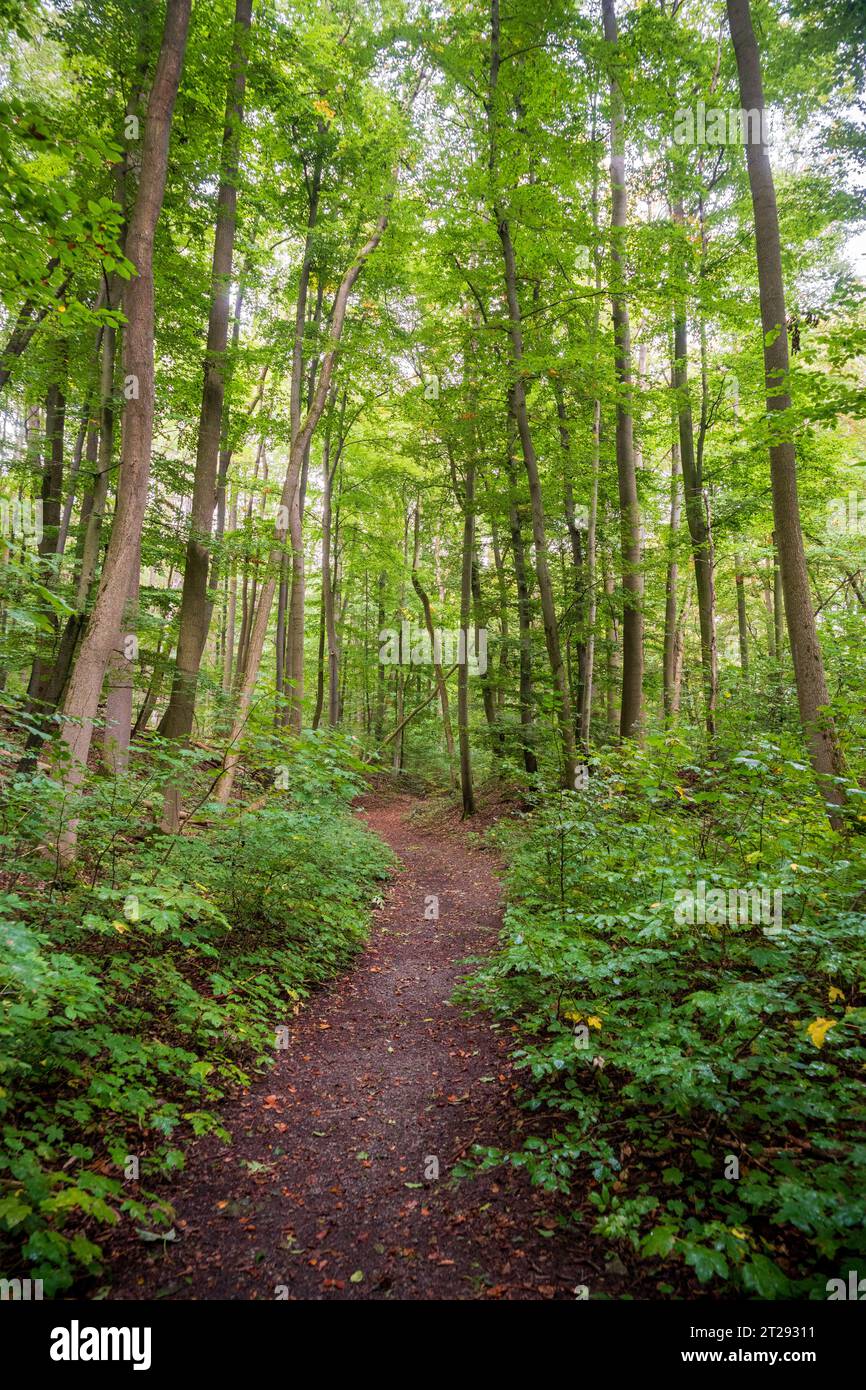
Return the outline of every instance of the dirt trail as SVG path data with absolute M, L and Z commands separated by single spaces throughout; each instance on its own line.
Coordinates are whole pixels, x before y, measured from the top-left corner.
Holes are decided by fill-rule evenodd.
M 518 1143 L 524 1117 L 515 1102 L 516 1080 L 507 1061 L 507 1041 L 482 1016 L 466 1020 L 449 1001 L 463 958 L 491 948 L 501 923 L 501 889 L 488 854 L 470 847 L 460 825 L 421 829 L 408 820 L 416 801 L 403 797 L 369 804 L 362 814 L 403 863 L 374 918 L 369 944 L 349 973 L 308 1001 L 275 1070 L 223 1112 L 234 1141 L 230 1149 L 210 1139 L 193 1147 L 187 1169 L 166 1194 L 177 1209 L 177 1241 L 153 1248 L 127 1233 L 114 1247 L 112 1298 L 265 1299 L 573 1298 L 576 1283 L 599 1285 L 598 1268 L 568 1238 L 541 1234 L 552 1227 L 551 1201 L 513 1170 L 500 1170 L 473 1181 L 451 1182 L 452 1165 L 474 1145 Z M 438 896 L 439 920 L 424 919 L 428 896 Z

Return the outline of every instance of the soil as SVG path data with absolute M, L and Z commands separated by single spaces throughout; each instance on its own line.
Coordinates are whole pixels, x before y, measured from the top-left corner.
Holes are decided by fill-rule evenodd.
M 519 1078 L 508 1063 L 512 1037 L 481 1013 L 468 1017 L 449 1000 L 469 958 L 492 950 L 502 923 L 501 888 L 494 859 L 454 817 L 425 824 L 417 797 L 372 795 L 358 813 L 395 851 L 400 861 L 373 920 L 369 943 L 351 971 L 307 1001 L 272 1072 L 224 1108 L 223 1120 L 234 1141 L 229 1147 L 210 1137 L 191 1147 L 185 1171 L 159 1193 L 175 1207 L 174 1240 L 145 1244 L 127 1222 L 110 1247 L 109 1297 L 119 1299 L 575 1299 L 577 1285 L 614 1295 L 618 1278 L 585 1228 L 554 1231 L 568 1209 L 507 1166 L 471 1179 L 454 1179 L 454 1167 L 478 1145 L 513 1149 L 529 1123 L 519 1103 Z

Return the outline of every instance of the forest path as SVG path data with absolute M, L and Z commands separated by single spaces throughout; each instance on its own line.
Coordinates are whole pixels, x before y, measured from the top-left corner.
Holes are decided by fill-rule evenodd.
M 466 1019 L 449 1001 L 465 957 L 492 949 L 501 925 L 501 889 L 490 855 L 467 844 L 467 830 L 455 821 L 425 829 L 410 821 L 416 798 L 369 798 L 360 814 L 396 853 L 401 863 L 373 920 L 370 941 L 350 972 L 310 999 L 293 1024 L 290 1044 L 273 1071 L 223 1111 L 232 1147 L 208 1139 L 194 1146 L 168 1197 L 175 1206 L 177 1241 L 144 1246 L 131 1233 L 114 1248 L 112 1298 L 251 1299 L 297 1298 L 424 1299 L 473 1298 L 573 1298 L 576 1283 L 599 1285 L 598 1266 L 564 1233 L 552 1240 L 552 1199 L 530 1186 L 523 1174 L 503 1168 L 471 1181 L 449 1181 L 454 1164 L 476 1144 L 519 1144 L 524 1117 L 515 1101 L 516 1078 L 508 1063 L 508 1040 L 482 1014 Z M 424 919 L 429 895 L 438 897 L 439 920 Z

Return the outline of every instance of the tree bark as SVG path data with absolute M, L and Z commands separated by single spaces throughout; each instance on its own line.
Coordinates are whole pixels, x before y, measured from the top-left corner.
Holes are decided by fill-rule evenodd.
M 642 717 L 643 648 L 643 581 L 641 569 L 640 515 L 634 452 L 632 405 L 631 346 L 628 304 L 625 295 L 625 244 L 627 232 L 627 192 L 625 170 L 624 105 L 619 82 L 613 70 L 610 77 L 611 219 L 611 299 L 617 384 L 616 456 L 619 495 L 623 584 L 622 661 L 622 692 L 620 710 L 620 737 L 627 738 L 639 736 Z M 603 37 L 615 50 L 618 38 L 614 0 L 602 0 Z
M 537 760 L 534 747 L 534 730 L 531 629 L 532 623 L 532 609 L 522 523 L 518 502 L 516 479 L 516 467 L 512 451 L 513 439 L 512 435 L 513 413 L 511 406 L 512 396 L 509 392 L 509 440 L 507 464 L 510 490 L 509 507 L 509 521 L 517 596 L 519 643 L 519 701 L 521 732 L 521 749 L 525 771 L 530 776 L 537 774 Z
M 491 0 L 491 41 L 488 102 L 489 166 L 493 211 L 502 252 L 508 310 L 513 380 L 512 389 L 512 405 L 529 485 L 536 572 L 539 588 L 546 644 L 557 702 L 557 714 L 564 761 L 563 785 L 570 790 L 576 785 L 577 754 L 567 676 L 562 658 L 558 625 L 548 564 L 545 516 L 535 448 L 530 425 L 523 374 L 524 352 L 521 313 L 517 289 L 517 268 L 509 221 L 500 203 L 496 187 L 497 171 L 497 121 L 496 112 L 500 63 L 500 25 L 499 0 Z
M 666 598 L 663 655 L 663 707 L 666 720 L 670 721 L 674 713 L 675 662 L 676 652 L 678 563 L 676 547 L 680 523 L 680 472 L 679 441 L 674 439 L 671 448 L 671 481 L 668 550 L 669 555 L 666 580 Z
M 66 773 L 68 785 L 75 786 L 83 776 L 104 676 L 120 632 L 123 613 L 135 567 L 148 492 L 154 415 L 154 318 L 153 241 L 164 197 L 172 119 L 186 46 L 191 0 L 168 0 L 161 48 L 148 106 L 137 195 L 128 230 L 125 253 L 136 269 L 124 294 L 125 327 L 123 352 L 124 374 L 135 381 L 138 393 L 126 402 L 118 498 L 110 542 L 98 594 L 69 684 L 64 704 L 63 740 L 71 761 Z M 68 824 L 59 850 L 63 859 L 75 856 L 75 824 Z
M 385 210 L 380 214 L 372 233 L 344 275 L 336 295 L 328 329 L 328 346 L 323 355 L 312 401 L 302 426 L 293 435 L 275 531 L 275 548 L 271 551 L 269 574 L 262 586 L 251 627 L 247 653 L 238 694 L 238 704 L 220 778 L 214 793 L 216 799 L 225 805 L 229 800 L 240 755 L 238 745 L 248 717 L 264 645 L 280 562 L 288 528 L 288 512 L 300 479 L 302 464 L 314 432 L 323 412 L 329 391 L 350 295 L 367 261 L 378 246 L 388 223 L 389 194 Z
M 228 342 L 231 283 L 237 215 L 237 191 L 240 139 L 243 115 L 252 0 L 236 0 L 231 55 L 231 69 L 226 101 L 212 265 L 212 284 L 193 490 L 180 609 L 176 664 L 170 698 L 160 725 L 160 733 L 167 739 L 187 739 L 192 731 L 198 677 L 208 631 L 211 608 L 207 598 L 211 537 L 216 497 L 225 394 L 225 359 Z M 166 789 L 164 828 L 176 831 L 179 823 L 178 788 Z
M 449 789 L 453 791 L 455 783 L 455 750 L 448 695 L 441 662 L 436 660 L 435 632 L 429 595 L 421 583 L 417 572 L 420 552 L 420 504 L 415 505 L 413 560 L 411 580 L 423 610 L 425 626 L 431 644 L 435 684 L 439 695 L 449 768 Z
M 474 510 L 475 457 L 470 453 L 466 468 L 462 500 L 464 519 L 462 549 L 460 608 L 460 628 L 464 636 L 463 659 L 458 666 L 458 737 L 462 809 L 462 818 L 467 819 L 475 814 L 475 804 L 472 771 L 469 719 L 469 690 L 468 635 L 471 616 L 472 592 L 472 573 L 475 523 Z
M 749 670 L 748 631 L 745 589 L 742 557 L 738 554 L 735 558 L 735 578 L 737 605 L 738 631 L 740 664 L 743 677 L 747 679 Z
M 760 57 L 753 29 L 749 0 L 727 0 L 727 13 L 737 63 L 742 109 L 759 113 L 759 139 L 747 141 L 746 153 L 755 224 L 757 261 L 763 335 L 767 407 L 772 420 L 770 466 L 775 527 L 787 623 L 801 721 L 825 803 L 837 808 L 845 803 L 845 793 L 839 780 L 844 770 L 834 724 L 828 709 L 828 695 L 823 660 L 815 623 L 800 519 L 795 449 L 787 419 L 791 404 L 788 388 L 789 358 L 779 227 L 773 175 L 763 133 L 764 103 Z M 840 822 L 836 809 L 829 813 L 832 824 Z
M 695 457 L 694 433 L 688 373 L 688 338 L 686 297 L 683 289 L 684 271 L 681 254 L 677 259 L 674 323 L 674 361 L 672 365 L 672 385 L 677 407 L 686 518 L 691 540 L 698 609 L 707 732 L 712 736 L 715 732 L 715 721 L 718 693 L 718 662 L 715 629 L 715 606 L 712 539 L 705 507 L 701 461 Z M 678 197 L 673 204 L 674 222 L 679 230 L 681 246 L 685 219 L 682 201 Z

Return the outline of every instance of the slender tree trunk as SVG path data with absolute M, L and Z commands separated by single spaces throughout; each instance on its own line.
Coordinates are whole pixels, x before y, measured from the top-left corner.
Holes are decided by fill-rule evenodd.
M 88 754 L 104 676 L 119 637 L 123 613 L 138 561 L 140 536 L 147 501 L 154 416 L 154 329 L 153 242 L 164 194 L 173 111 L 185 52 L 191 0 L 167 0 L 162 44 L 148 104 L 138 190 L 126 240 L 126 255 L 137 270 L 125 289 L 124 374 L 136 384 L 137 392 L 126 402 L 118 498 L 110 542 L 97 598 L 66 693 L 63 736 L 71 760 L 66 779 L 71 786 L 81 781 Z M 68 825 L 60 853 L 70 859 L 75 853 L 75 825 Z
M 334 473 L 339 463 L 339 443 L 332 470 L 330 442 L 328 437 L 323 450 L 323 512 L 322 535 L 322 576 L 325 628 L 328 658 L 328 722 L 330 727 L 336 727 L 339 721 L 339 654 L 335 612 L 335 597 L 331 574 L 332 500 Z M 336 560 L 334 566 L 336 572 Z
M 742 557 L 738 554 L 735 558 L 735 575 L 740 663 L 742 675 L 747 680 L 749 671 L 748 628 L 744 578 Z
M 421 583 L 417 573 L 420 550 L 420 506 L 416 505 L 415 511 L 412 583 L 422 607 L 425 625 L 431 645 L 433 656 L 433 668 L 436 687 L 439 694 L 449 768 L 449 789 L 453 791 L 455 783 L 455 771 L 454 766 L 455 750 L 448 695 L 441 662 L 437 657 L 435 633 L 429 596 Z
M 695 454 L 693 422 L 688 373 L 688 346 L 687 307 L 684 289 L 685 274 L 681 254 L 678 259 L 674 323 L 674 361 L 672 367 L 672 383 L 677 405 L 686 516 L 692 547 L 699 621 L 707 733 L 714 735 L 718 690 L 718 662 L 715 628 L 714 562 L 712 541 L 704 496 L 701 461 Z M 685 218 L 682 200 L 676 198 L 673 208 L 674 221 L 679 230 L 681 247 Z M 702 440 L 705 429 L 702 406 Z
M 675 659 L 677 623 L 677 595 L 678 575 L 677 544 L 680 522 L 680 443 L 674 439 L 671 448 L 671 476 L 667 574 L 666 579 L 666 599 L 663 656 L 663 707 L 666 720 L 670 721 L 674 712 Z
M 837 779 L 845 771 L 829 707 L 823 660 L 815 623 L 800 520 L 795 448 L 786 419 L 791 404 L 788 390 L 789 354 L 779 231 L 773 175 L 763 133 L 764 102 L 760 58 L 752 24 L 749 0 L 727 0 L 728 19 L 737 62 L 742 110 L 759 112 L 759 138 L 747 141 L 747 163 L 754 213 L 768 412 L 777 422 L 771 432 L 770 465 L 774 517 L 784 600 L 800 717 L 825 802 L 837 807 L 845 803 L 845 792 Z M 838 824 L 838 815 L 831 810 L 831 822 Z
M 581 691 L 581 703 L 579 713 L 579 738 L 582 749 L 588 754 L 589 746 L 595 665 L 595 628 L 597 612 L 596 584 L 597 580 L 597 527 L 601 424 L 601 403 L 597 398 L 593 403 L 592 475 L 588 526 L 587 531 L 586 578 L 587 595 L 586 610 L 586 643 L 584 679 Z
M 304 683 L 305 567 L 303 541 L 303 501 L 306 473 L 309 463 L 309 439 L 289 504 L 289 533 L 291 548 L 291 590 L 288 619 L 287 642 L 288 646 L 287 667 L 292 686 L 290 694 L 289 724 L 295 733 L 300 734 L 303 715 Z M 310 277 L 312 272 L 314 251 L 314 236 L 318 215 L 323 155 L 318 150 L 308 182 L 309 194 L 307 228 L 296 303 L 290 394 L 290 411 L 292 438 L 296 437 L 301 428 L 301 399 L 304 376 L 304 338 Z M 320 285 L 317 297 L 315 319 L 316 326 L 321 313 L 322 290 Z M 310 364 L 310 401 L 312 397 L 315 378 L 315 362 Z M 320 134 L 324 128 L 320 117 L 319 124 Z
M 38 544 L 41 583 L 47 590 L 56 586 L 55 559 L 60 533 L 64 461 L 66 404 L 63 381 L 55 380 L 48 387 L 45 412 L 45 434 L 42 470 L 41 495 L 43 532 Z M 47 615 L 51 635 L 40 634 L 33 660 L 28 687 L 28 706 L 30 714 L 38 719 L 46 713 L 45 696 L 50 677 L 52 650 L 56 644 L 58 618 L 52 609 Z M 65 379 L 66 371 L 65 360 L 57 359 L 56 372 Z
M 534 728 L 531 631 L 532 617 L 530 590 L 522 524 L 517 496 L 516 471 L 512 451 L 513 438 L 509 440 L 508 472 L 510 492 L 509 519 L 517 594 L 519 637 L 519 700 L 521 731 L 521 750 L 526 773 L 530 776 L 537 774 L 537 760 L 534 747 Z M 514 414 L 509 407 L 509 434 Z
M 286 620 L 289 592 L 288 569 L 288 557 L 284 554 L 281 560 L 277 602 L 277 615 L 275 645 L 276 667 L 276 694 L 277 698 L 276 721 L 277 728 L 284 725 L 284 697 L 286 693 L 286 676 L 285 667 L 286 645 Z
M 462 818 L 468 818 L 475 814 L 469 721 L 469 676 L 468 653 L 468 635 L 471 618 L 472 588 L 472 573 L 475 520 L 474 512 L 475 460 L 471 453 L 466 468 L 462 499 L 464 518 L 462 552 L 460 615 L 460 628 L 464 636 L 463 660 L 458 667 L 458 736 L 462 809 Z
M 605 560 L 604 587 L 607 612 L 606 639 L 606 707 L 607 723 L 611 734 L 616 735 L 619 730 L 619 716 L 616 697 L 621 661 L 619 634 L 615 604 L 616 590 L 613 574 Z
M 236 0 L 234 19 L 230 77 L 227 91 L 212 266 L 212 284 L 193 493 L 180 609 L 176 667 L 170 698 L 160 726 L 162 736 L 173 739 L 188 739 L 192 729 L 198 678 L 211 615 L 208 594 L 211 536 L 216 498 L 225 391 L 225 358 L 228 342 L 231 282 L 236 224 L 238 164 L 246 79 L 248 38 L 253 0 Z M 172 832 L 179 828 L 180 792 L 176 786 L 168 786 L 165 793 L 163 828 Z
M 611 300 L 614 335 L 615 367 L 618 386 L 616 434 L 617 471 L 620 506 L 623 580 L 622 687 L 620 714 L 620 736 L 626 738 L 639 736 L 642 717 L 643 645 L 643 581 L 641 569 L 641 526 L 634 452 L 632 405 L 631 346 L 628 305 L 625 295 L 625 243 L 627 232 L 627 192 L 625 170 L 624 107 L 619 81 L 612 70 L 610 80 L 611 118 L 610 122 L 611 174 Z M 614 0 L 602 0 L 604 39 L 616 50 L 618 36 Z
M 521 312 L 517 288 L 517 266 L 508 218 L 500 202 L 497 188 L 498 168 L 498 123 L 500 52 L 500 23 L 499 0 L 491 0 L 491 38 L 488 103 L 489 170 L 494 217 L 501 246 L 508 308 L 512 375 L 511 401 L 529 486 L 536 569 L 546 644 L 557 702 L 557 713 L 564 760 L 563 786 L 573 789 L 576 778 L 577 754 L 567 675 L 562 658 L 557 619 L 547 559 L 547 541 L 543 500 L 536 455 L 529 419 L 523 373 L 524 351 Z
M 691 599 L 691 581 L 686 583 L 686 589 L 679 617 L 676 626 L 674 649 L 674 669 L 672 707 L 672 714 L 674 718 L 679 714 L 681 705 L 682 680 L 683 676 L 686 622 L 690 607 Z
M 317 672 L 316 701 L 311 726 L 313 730 L 317 730 L 320 725 L 324 705 L 325 667 L 325 630 L 326 632 L 324 590 L 323 588 L 319 609 L 318 653 L 317 660 Z
M 67 619 L 45 696 L 46 702 L 55 708 L 64 697 L 79 640 L 85 624 L 87 608 L 97 572 L 102 524 L 108 496 L 114 456 L 115 410 L 113 395 L 116 351 L 116 329 L 107 325 L 103 333 L 98 443 L 96 431 L 90 430 L 85 460 L 91 468 L 88 490 L 83 501 L 81 522 L 83 530 L 76 583 L 75 612 Z
M 499 603 L 499 665 L 496 694 L 497 717 L 501 720 L 505 705 L 505 698 L 509 680 L 510 661 L 509 650 L 510 643 L 508 606 L 509 602 L 507 581 L 496 516 L 491 515 L 491 536 L 497 580 L 497 587 Z
M 326 403 L 350 295 L 367 261 L 379 244 L 388 222 L 389 195 L 385 211 L 379 216 L 373 232 L 344 275 L 336 295 L 328 329 L 328 347 L 323 355 L 312 401 L 302 426 L 293 435 L 275 530 L 275 546 L 270 556 L 269 575 L 263 584 L 251 625 L 249 645 L 238 695 L 238 704 L 220 778 L 214 793 L 217 800 L 225 804 L 229 800 L 240 755 L 238 744 L 245 727 L 252 701 L 276 584 L 276 577 L 288 527 L 289 508 L 299 483 L 303 462 Z
M 479 671 L 483 707 L 495 758 L 503 758 L 505 750 L 503 744 L 502 731 L 498 724 L 494 695 L 493 679 L 488 657 L 487 668 L 483 674 Z M 476 549 L 473 555 L 471 577 L 474 617 L 474 640 L 476 657 L 480 652 L 480 632 L 484 631 L 486 644 L 488 627 L 487 613 Z M 467 661 L 469 649 L 469 636 L 468 631 L 466 635 Z
M 775 651 L 777 660 L 781 663 L 784 643 L 785 621 L 784 593 L 782 583 L 778 544 L 774 532 L 773 537 L 773 605 L 774 639 Z
M 381 654 L 381 647 L 378 647 L 377 682 L 374 729 L 374 737 L 377 745 L 381 745 L 384 730 L 385 690 L 385 669 Z M 385 596 L 387 576 L 385 571 L 380 571 L 377 588 L 378 592 L 377 619 L 377 641 L 381 643 L 384 629 L 386 612 L 385 607 Z
M 109 661 L 103 739 L 103 761 L 108 771 L 114 773 L 126 770 L 132 734 L 132 718 L 134 687 L 134 664 L 137 659 L 137 638 L 133 630 L 136 625 L 139 587 L 139 563 L 135 564 L 130 585 L 129 599 L 118 649 L 113 652 Z
M 563 500 L 566 523 L 570 543 L 572 566 L 572 577 L 577 633 L 576 643 L 578 670 L 577 687 L 575 693 L 575 704 L 579 714 L 582 705 L 586 674 L 586 580 L 581 533 L 575 504 L 571 462 L 571 440 L 564 394 L 561 384 L 556 383 L 553 390 L 557 411 L 560 445 L 563 458 L 564 476 Z
M 772 662 L 777 660 L 776 631 L 774 608 L 773 561 L 767 557 L 761 568 L 761 581 L 764 604 L 768 659 Z
M 226 623 L 225 648 L 222 685 L 223 693 L 229 695 L 232 688 L 232 672 L 234 653 L 238 582 L 236 568 L 232 565 L 228 589 L 228 607 Z M 237 495 L 231 497 L 229 508 L 228 530 L 233 533 L 237 526 Z

